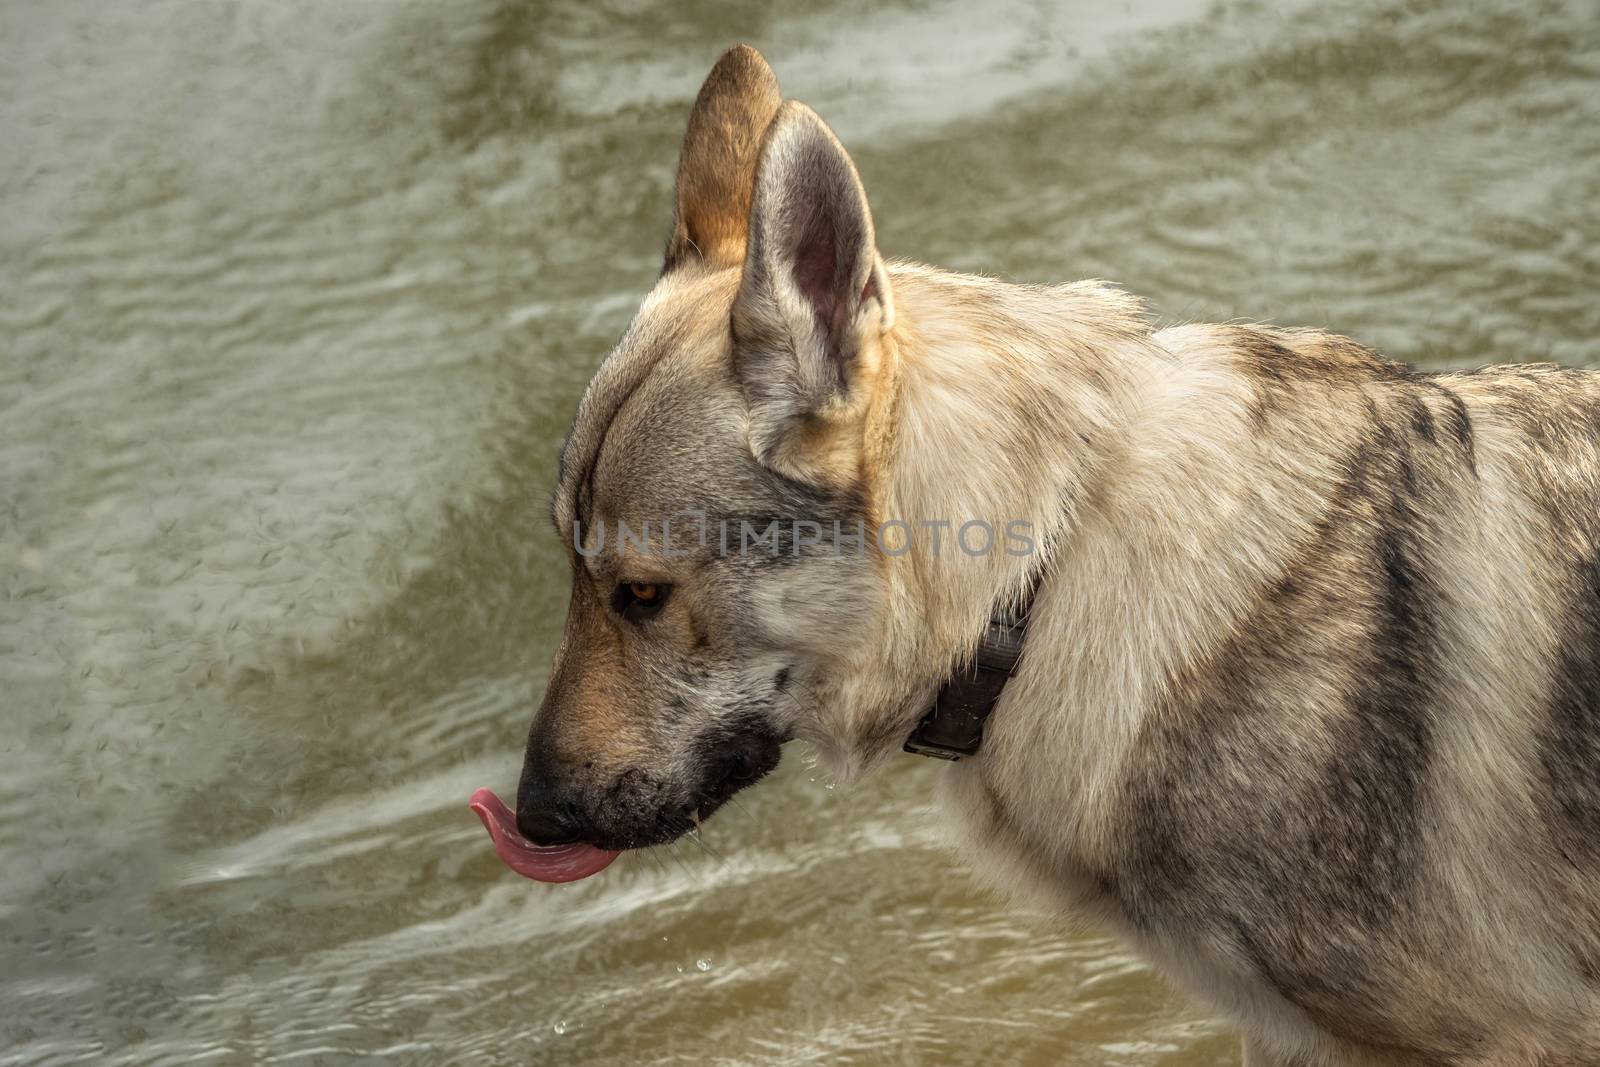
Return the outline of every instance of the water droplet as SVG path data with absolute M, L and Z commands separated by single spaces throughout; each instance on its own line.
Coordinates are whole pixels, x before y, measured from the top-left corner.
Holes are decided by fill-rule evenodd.
M 558 1021 L 554 1023 L 552 1028 L 555 1034 L 562 1035 L 566 1033 L 567 1029 L 567 1024 L 563 1021 Z
M 702 972 L 708 972 L 711 968 L 712 964 L 710 960 L 705 958 L 701 958 L 696 961 L 696 968 Z

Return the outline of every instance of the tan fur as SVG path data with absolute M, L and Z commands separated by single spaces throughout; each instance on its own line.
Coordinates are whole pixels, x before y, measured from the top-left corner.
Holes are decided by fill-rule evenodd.
M 685 134 L 675 191 L 676 209 L 667 256 L 670 264 L 692 253 L 713 264 L 735 266 L 743 262 L 750 202 L 761 137 L 782 101 L 775 76 L 757 51 L 746 46 L 736 46 L 719 59 L 702 89 Z
M 563 757 L 574 760 L 591 758 L 594 753 L 620 769 L 643 754 L 649 739 L 623 711 L 637 698 L 646 681 L 630 668 L 631 655 L 618 634 L 603 626 L 600 615 L 587 601 L 591 595 L 583 584 L 576 585 L 567 628 L 558 657 L 559 667 L 548 688 L 567 707 L 573 708 L 573 720 L 580 727 L 565 737 Z M 589 654 L 581 656 L 565 655 L 568 647 L 583 647 Z

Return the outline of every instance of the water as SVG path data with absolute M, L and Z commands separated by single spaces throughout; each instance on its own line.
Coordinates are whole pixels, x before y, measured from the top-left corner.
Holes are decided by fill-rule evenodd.
M 1034 280 L 1109 276 L 1150 298 L 1166 321 L 1243 318 L 1332 327 L 1424 364 L 1600 357 L 1600 12 L 1591 4 L 1119 5 L 921 2 L 792 13 L 793 5 L 497 4 L 13 0 L 0 7 L 0 771 L 0 1062 L 947 1063 L 1230 1064 L 1235 1039 L 1109 942 L 996 904 L 945 854 L 928 800 L 937 765 L 908 757 L 868 784 L 834 791 L 800 751 L 690 843 L 631 857 L 577 886 L 539 888 L 504 871 L 464 801 L 479 783 L 508 789 L 565 604 L 566 568 L 544 513 L 556 447 L 582 387 L 655 275 L 686 106 L 719 49 L 740 38 L 765 48 L 790 93 L 816 104 L 856 154 L 887 253 Z

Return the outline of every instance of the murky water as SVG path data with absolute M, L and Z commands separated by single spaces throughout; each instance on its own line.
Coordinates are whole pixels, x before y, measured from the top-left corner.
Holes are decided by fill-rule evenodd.
M 1219 1064 L 1235 1062 L 1235 1040 L 1112 944 L 997 905 L 942 850 L 929 799 L 937 765 L 908 757 L 871 783 L 836 792 L 797 749 L 778 776 L 715 818 L 705 842 L 626 857 L 600 877 L 569 887 L 536 887 L 503 870 L 464 800 L 479 783 L 509 788 L 566 600 L 566 568 L 545 517 L 556 446 L 582 387 L 655 275 L 686 106 L 721 47 L 743 38 L 765 49 L 786 86 L 832 120 L 861 165 L 886 253 L 1037 280 L 1108 276 L 1149 297 L 1166 320 L 1247 318 L 1332 327 L 1422 363 L 1600 359 L 1600 16 L 1595 4 L 1148 5 L 910 2 L 882 6 L 550 4 L 10 0 L 0 7 L 0 1013 L 0 1062 L 942 1063 Z

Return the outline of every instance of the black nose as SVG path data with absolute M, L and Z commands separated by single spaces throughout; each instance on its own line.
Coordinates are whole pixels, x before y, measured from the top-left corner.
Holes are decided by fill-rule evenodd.
M 540 775 L 525 770 L 518 789 L 516 816 L 517 827 L 524 837 L 536 845 L 549 846 L 572 844 L 583 839 L 579 807 L 570 791 Z
M 579 830 L 575 822 L 564 812 L 539 808 L 530 808 L 519 802 L 516 819 L 518 829 L 522 835 L 534 844 L 540 846 L 553 846 L 571 844 L 580 840 Z

